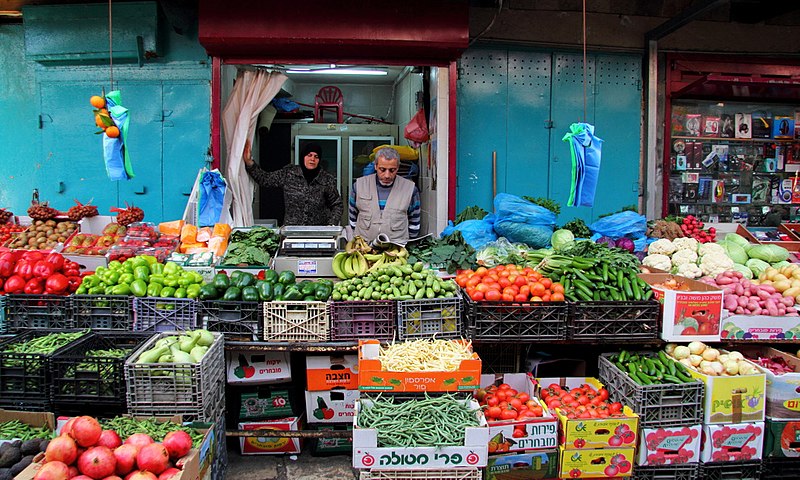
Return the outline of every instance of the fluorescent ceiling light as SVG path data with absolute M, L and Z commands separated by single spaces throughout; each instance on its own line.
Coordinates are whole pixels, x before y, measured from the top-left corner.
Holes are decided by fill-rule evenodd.
M 339 75 L 359 75 L 382 76 L 387 76 L 387 70 L 358 68 L 336 68 L 314 69 L 305 69 L 297 68 L 295 69 L 290 69 L 285 72 L 288 74 L 316 74 Z

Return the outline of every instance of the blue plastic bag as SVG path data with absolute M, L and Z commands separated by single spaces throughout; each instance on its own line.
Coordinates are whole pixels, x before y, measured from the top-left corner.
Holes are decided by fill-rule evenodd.
M 199 226 L 212 226 L 218 223 L 222 211 L 226 189 L 226 183 L 219 172 L 215 170 L 206 172 L 203 175 L 199 187 L 198 221 Z
M 555 226 L 556 216 L 552 211 L 511 194 L 505 193 L 498 193 L 494 200 L 495 217 L 494 228 L 496 233 L 500 236 L 506 237 L 509 241 L 517 243 L 524 243 L 534 248 L 543 248 L 548 246 Z
M 466 243 L 478 250 L 488 243 L 498 240 L 493 228 L 493 216 L 488 215 L 481 220 L 466 220 L 454 226 L 451 220 L 442 232 L 441 237 L 449 235 L 456 231 L 460 231 Z
M 544 248 L 549 246 L 553 231 L 553 227 L 545 225 L 536 225 L 527 223 L 504 220 L 497 220 L 494 225 L 494 230 L 498 235 L 506 238 L 510 241 L 516 243 L 523 243 L 533 248 Z
M 629 211 L 624 211 L 600 219 L 588 226 L 591 231 L 602 236 L 607 236 L 615 239 L 623 237 L 638 238 L 645 236 L 647 225 L 646 217 L 635 212 Z

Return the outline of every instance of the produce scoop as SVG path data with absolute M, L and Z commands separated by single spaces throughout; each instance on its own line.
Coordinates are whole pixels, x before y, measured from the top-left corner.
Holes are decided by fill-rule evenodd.
M 278 271 L 291 270 L 299 277 L 335 277 L 332 268 L 332 259 L 336 252 L 341 249 L 346 241 L 342 235 L 343 229 L 339 226 L 285 226 L 280 229 L 281 240 L 279 248 L 274 260 L 274 269 Z

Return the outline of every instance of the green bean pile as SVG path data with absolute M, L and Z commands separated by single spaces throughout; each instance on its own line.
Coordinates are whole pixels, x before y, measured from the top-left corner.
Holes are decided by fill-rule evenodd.
M 32 338 L 7 345 L 0 354 L 17 354 L 48 355 L 75 340 L 88 333 L 89 329 L 84 331 L 67 333 L 54 333 Z M 3 367 L 19 367 L 24 366 L 26 369 L 26 373 L 31 373 L 42 366 L 39 361 L 29 359 L 26 361 L 21 358 L 15 358 L 11 355 L 12 358 L 3 358 Z
M 101 426 L 105 429 L 116 431 L 123 441 L 135 433 L 144 433 L 148 435 L 156 442 L 161 442 L 168 433 L 177 430 L 182 430 L 188 433 L 192 439 L 192 444 L 193 448 L 198 448 L 201 444 L 204 437 L 204 434 L 194 429 L 181 425 L 170 422 L 158 422 L 154 419 L 135 419 L 131 417 L 116 417 L 111 419 L 100 420 Z
M 0 439 L 7 440 L 14 439 L 29 440 L 37 438 L 46 439 L 52 437 L 52 431 L 45 426 L 43 427 L 33 427 L 23 423 L 18 420 L 12 420 L 14 421 L 0 422 Z
M 469 403 L 450 394 L 430 398 L 426 393 L 424 400 L 407 400 L 396 403 L 394 398 L 385 399 L 380 397 L 372 399 L 372 406 L 368 407 L 362 400 L 358 418 L 358 427 L 377 429 L 378 447 L 411 447 L 452 446 L 465 445 L 465 428 L 480 426 L 475 411 L 469 408 Z
M 99 349 L 86 352 L 85 357 L 87 358 L 103 358 L 107 359 L 122 358 L 132 351 L 131 349 L 117 348 L 112 349 Z M 86 361 L 78 364 L 73 367 L 79 371 L 90 372 L 99 372 L 99 363 L 95 361 Z M 74 375 L 74 371 L 70 373 Z

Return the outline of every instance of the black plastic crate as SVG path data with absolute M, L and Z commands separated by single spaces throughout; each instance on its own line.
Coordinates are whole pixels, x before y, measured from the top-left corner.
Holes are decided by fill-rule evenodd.
M 356 341 L 362 339 L 375 339 L 383 341 L 389 341 L 394 339 L 397 313 L 397 305 L 395 301 L 389 300 L 377 300 L 375 301 L 334 301 L 329 303 L 329 314 L 331 325 L 331 340 L 336 341 Z
M 5 334 L 7 330 L 6 321 L 6 303 L 5 296 L 0 295 L 0 334 Z
M 199 303 L 199 312 L 198 326 L 202 326 L 211 331 L 221 332 L 228 338 L 232 340 L 239 340 L 252 341 L 260 339 L 263 320 L 261 316 L 263 311 L 262 302 L 225 301 L 221 300 L 204 300 Z
M 800 458 L 777 458 L 771 457 L 763 460 L 761 478 L 763 480 L 772 480 L 795 479 L 800 478 Z
M 67 347 L 50 359 L 52 375 L 52 403 L 59 412 L 68 412 L 77 413 L 85 411 L 87 405 L 99 408 L 105 413 L 125 413 L 126 405 L 126 386 L 124 372 L 124 363 L 135 350 L 150 338 L 150 334 L 142 332 L 105 332 L 93 334 Z M 125 349 L 129 352 L 121 357 L 96 357 L 86 358 L 86 352 L 109 349 Z
M 482 364 L 482 373 L 493 374 L 516 373 L 521 371 L 522 353 L 522 345 L 515 343 L 509 343 L 501 344 L 491 343 L 487 344 L 481 343 L 473 343 L 473 351 L 479 354 Z
M 157 297 L 135 297 L 133 305 L 134 311 L 134 317 L 133 330 L 138 331 L 162 332 L 169 331 L 183 331 L 197 328 L 197 301 L 193 299 L 163 298 Z
M 6 350 L 16 344 L 25 344 L 36 338 L 41 337 L 54 333 L 70 333 L 79 331 L 69 331 L 38 330 L 26 332 L 12 337 L 0 344 L 0 405 L 9 408 L 17 407 L 23 409 L 27 406 L 34 410 L 50 407 L 50 391 L 52 379 L 51 358 L 60 353 L 69 346 L 81 340 L 80 338 L 66 343 L 48 354 L 11 352 Z
M 506 342 L 510 339 L 525 341 L 563 340 L 567 338 L 567 323 L 569 312 L 569 305 L 565 302 L 490 302 L 486 301 L 478 302 L 471 300 L 467 294 L 462 291 L 462 295 L 465 300 L 467 323 L 473 340 Z
M 634 480 L 695 480 L 700 478 L 700 468 L 698 464 L 684 464 L 682 465 L 646 466 L 634 466 L 631 479 Z
M 347 438 L 343 437 L 312 437 L 310 443 L 311 456 L 326 456 L 348 454 L 352 454 L 353 442 L 352 437 Z M 353 427 L 353 423 L 344 423 L 340 424 L 313 424 L 308 426 L 309 430 L 316 431 L 352 431 Z
M 691 383 L 640 385 L 614 365 L 608 358 L 611 353 L 601 355 L 598 359 L 599 378 L 606 386 L 612 398 L 629 406 L 639 415 L 640 428 L 652 428 L 694 425 L 703 423 L 705 386 L 701 381 L 697 380 Z
M 72 300 L 72 308 L 73 320 L 75 328 L 132 330 L 133 320 L 133 310 L 131 297 L 114 295 L 73 295 Z
M 700 477 L 704 480 L 759 480 L 761 477 L 761 461 L 749 461 L 747 462 L 706 463 L 701 464 L 700 473 Z
M 618 341 L 632 339 L 659 339 L 659 329 L 661 314 L 660 304 L 655 299 L 647 301 L 626 301 L 570 302 L 568 338 L 578 340 L 589 340 L 612 339 Z
M 71 309 L 71 297 L 59 295 L 7 295 L 5 300 L 6 306 L 6 329 L 10 332 L 18 332 L 25 329 L 48 329 L 61 330 L 74 328 Z

